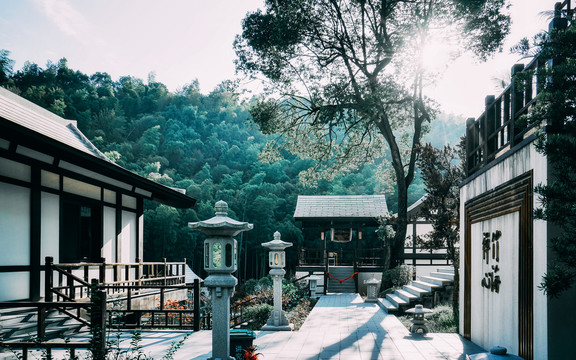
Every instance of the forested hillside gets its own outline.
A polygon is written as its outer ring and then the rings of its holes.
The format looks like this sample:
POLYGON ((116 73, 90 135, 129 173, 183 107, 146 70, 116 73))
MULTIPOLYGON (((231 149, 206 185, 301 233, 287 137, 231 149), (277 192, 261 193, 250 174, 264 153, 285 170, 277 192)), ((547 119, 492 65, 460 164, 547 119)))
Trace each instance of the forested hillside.
MULTIPOLYGON (((302 243, 302 233, 292 218, 298 194, 379 194, 386 190, 376 172, 377 165, 369 166, 330 182, 321 182, 317 188, 307 188, 298 183, 298 173, 312 165, 309 161, 287 156, 285 160, 269 163, 259 162, 258 155, 267 140, 250 121, 246 103, 240 100, 228 83, 223 83, 207 95, 200 93, 198 84, 194 81, 179 91, 171 92, 151 76, 147 82, 127 75, 115 81, 106 73, 87 75, 69 68, 65 59, 42 68, 36 64, 26 63, 21 70, 13 71, 7 52, 3 51, 0 61, 0 85, 65 118, 77 120, 79 129, 102 151, 118 164, 141 175, 166 185, 183 189, 199 201, 194 209, 180 210, 150 202, 145 204, 145 261, 162 259, 177 260, 185 258, 195 271, 201 275, 202 241, 200 234, 188 230, 187 223, 212 217, 214 203, 220 199, 229 203, 231 217, 254 224, 254 230, 244 233, 238 238, 241 258, 238 275, 240 279, 263 276, 267 272, 265 250, 260 244, 272 240, 272 234, 277 230, 281 232, 283 240, 295 243, 289 250, 289 265, 294 265, 297 247, 302 243)), ((446 140, 454 144, 465 129, 463 124, 456 125, 453 119, 432 126, 431 133, 436 142, 446 140)), ((420 180, 412 186, 411 202, 417 200, 425 191, 420 180)), ((394 211, 393 191, 389 195, 389 208, 394 211)))

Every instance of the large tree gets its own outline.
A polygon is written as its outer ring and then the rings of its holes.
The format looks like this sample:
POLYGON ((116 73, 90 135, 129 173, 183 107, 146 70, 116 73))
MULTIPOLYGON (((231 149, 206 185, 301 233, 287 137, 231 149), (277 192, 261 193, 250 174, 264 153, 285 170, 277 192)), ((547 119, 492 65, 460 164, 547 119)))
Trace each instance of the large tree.
POLYGON ((432 37, 448 36, 446 41, 456 41, 483 58, 500 49, 502 41, 509 30, 510 19, 504 12, 507 7, 505 0, 266 0, 266 9, 248 13, 243 22, 243 33, 236 38, 237 68, 242 72, 265 79, 266 93, 252 108, 251 115, 264 133, 279 134, 269 145, 265 154, 271 159, 279 158, 281 148, 316 161, 316 165, 301 176, 312 183, 320 177, 329 178, 352 169, 363 163, 377 161, 389 162, 398 197, 397 231, 394 241, 391 265, 401 258, 406 233, 408 188, 414 177, 417 150, 423 133, 423 124, 433 118, 433 110, 423 91, 428 80, 423 54, 432 37))

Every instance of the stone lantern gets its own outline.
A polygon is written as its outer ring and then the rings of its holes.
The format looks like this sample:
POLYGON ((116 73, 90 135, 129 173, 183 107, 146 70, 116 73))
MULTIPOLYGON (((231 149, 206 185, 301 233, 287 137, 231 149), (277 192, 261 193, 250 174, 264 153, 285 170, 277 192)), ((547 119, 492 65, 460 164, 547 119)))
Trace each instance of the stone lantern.
POLYGON ((310 296, 311 298, 315 298, 316 296, 317 286, 318 282, 320 279, 321 278, 315 275, 311 275, 308 279, 309 279, 310 296))
POLYGON ((231 274, 237 270, 237 242, 233 237, 241 232, 251 230, 254 226, 246 222, 240 222, 228 217, 228 204, 223 201, 218 201, 215 206, 215 216, 207 220, 193 223, 189 223, 189 228, 200 231, 208 237, 204 242, 204 268, 209 275, 204 281, 205 286, 209 288, 212 301, 212 356, 211 360, 227 359, 235 359, 229 356, 230 344, 229 330, 230 314, 230 300, 238 280, 231 274))
POLYGON ((295 325, 290 324, 282 308, 282 280, 285 274, 285 253, 284 249, 293 245, 291 243, 280 240, 281 235, 277 230, 274 234, 274 240, 261 245, 270 249, 269 258, 270 274, 273 280, 274 308, 268 321, 262 328, 263 331, 291 331, 295 325))
POLYGON ((414 306, 416 307, 405 311, 408 313, 413 314, 412 324, 410 328, 410 333, 416 333, 420 328, 424 334, 428 333, 428 329, 424 322, 426 322, 425 315, 427 313, 432 313, 433 311, 429 309, 425 308, 421 304, 414 306))
POLYGON ((364 281, 367 286, 367 296, 365 300, 365 302, 377 302, 378 300, 378 290, 380 282, 380 281, 376 279, 375 279, 373 275, 372 278, 368 280, 364 281))

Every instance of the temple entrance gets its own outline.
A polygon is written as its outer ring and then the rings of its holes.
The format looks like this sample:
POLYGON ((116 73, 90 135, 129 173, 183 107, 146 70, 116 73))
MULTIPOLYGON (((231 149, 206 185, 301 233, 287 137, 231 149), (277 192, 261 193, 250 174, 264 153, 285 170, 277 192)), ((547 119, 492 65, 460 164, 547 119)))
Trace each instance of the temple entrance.
POLYGON ((301 222, 304 236, 304 245, 298 249, 299 258, 296 270, 301 273, 323 275, 325 284, 324 291, 337 292, 359 291, 359 284, 362 285, 364 279, 369 279, 374 273, 377 277, 381 274, 384 263, 384 250, 376 232, 378 225, 377 218, 388 213, 384 195, 365 195, 361 196, 299 196, 294 219, 301 222), (333 290, 343 283, 348 285, 353 284, 354 288, 346 291, 333 290))

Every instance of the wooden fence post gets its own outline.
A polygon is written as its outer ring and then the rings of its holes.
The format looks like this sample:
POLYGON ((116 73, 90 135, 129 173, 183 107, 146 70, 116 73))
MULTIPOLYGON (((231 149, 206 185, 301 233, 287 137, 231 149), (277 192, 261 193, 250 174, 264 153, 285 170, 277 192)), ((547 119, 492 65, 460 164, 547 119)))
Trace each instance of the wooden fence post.
POLYGON ((49 256, 45 257, 45 284, 44 301, 47 302, 53 302, 53 295, 52 291, 53 285, 53 257, 49 256))
POLYGON ((100 284, 104 284, 106 281, 106 260, 105 258, 101 258, 101 263, 99 267, 99 282, 100 284))
POLYGON ((106 354, 106 293, 102 290, 98 288, 98 279, 92 279, 91 294, 91 310, 90 317, 92 338, 90 342, 90 348, 94 360, 105 360, 106 354))
POLYGON ((199 331, 200 329, 200 311, 201 307, 200 298, 200 281, 198 278, 194 280, 194 321, 193 328, 194 326, 194 331, 199 331))

